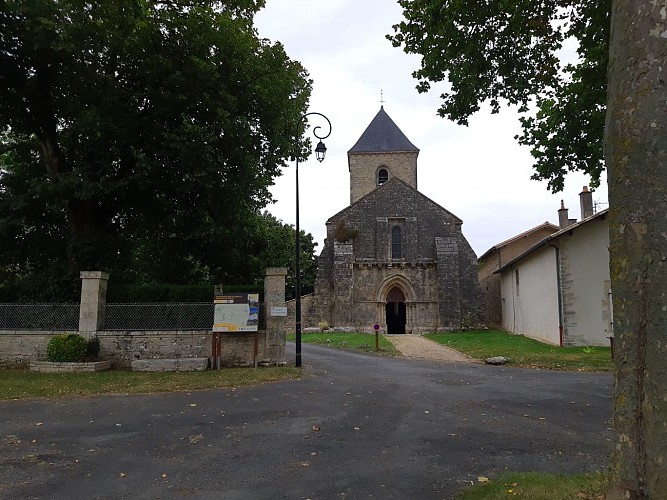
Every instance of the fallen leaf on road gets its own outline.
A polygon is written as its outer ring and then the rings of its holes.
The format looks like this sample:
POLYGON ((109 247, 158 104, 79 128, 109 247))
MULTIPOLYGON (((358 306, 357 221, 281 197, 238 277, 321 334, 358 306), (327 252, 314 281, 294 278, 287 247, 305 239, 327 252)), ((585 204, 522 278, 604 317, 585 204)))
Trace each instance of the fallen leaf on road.
POLYGON ((190 444, 195 444, 202 440, 203 440, 204 437, 203 434, 199 434, 197 435, 193 435, 188 437, 190 444))
POLYGON ((119 474, 119 478, 120 477, 122 478, 126 476, 126 474, 122 472, 119 474))

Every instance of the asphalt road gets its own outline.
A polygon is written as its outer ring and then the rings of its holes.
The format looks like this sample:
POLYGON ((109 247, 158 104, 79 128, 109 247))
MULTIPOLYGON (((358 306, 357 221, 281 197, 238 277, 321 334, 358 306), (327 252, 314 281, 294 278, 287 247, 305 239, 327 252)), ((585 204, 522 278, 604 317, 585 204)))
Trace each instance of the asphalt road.
POLYGON ((256 499, 281 498, 338 499, 343 498, 448 499, 480 476, 491 477, 503 471, 587 472, 605 469, 611 444, 612 378, 609 374, 571 373, 376 357, 303 345, 304 377, 300 380, 251 387, 187 393, 108 396, 79 399, 0 402, 0 498, 97 499, 146 499, 165 498, 256 499))

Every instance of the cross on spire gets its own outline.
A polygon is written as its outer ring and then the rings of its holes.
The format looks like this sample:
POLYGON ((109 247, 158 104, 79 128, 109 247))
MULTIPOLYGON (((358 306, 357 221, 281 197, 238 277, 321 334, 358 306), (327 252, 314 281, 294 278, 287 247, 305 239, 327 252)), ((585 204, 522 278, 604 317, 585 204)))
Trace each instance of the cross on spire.
POLYGON ((383 94, 383 89, 381 89, 381 99, 380 101, 382 108, 385 102, 383 94))

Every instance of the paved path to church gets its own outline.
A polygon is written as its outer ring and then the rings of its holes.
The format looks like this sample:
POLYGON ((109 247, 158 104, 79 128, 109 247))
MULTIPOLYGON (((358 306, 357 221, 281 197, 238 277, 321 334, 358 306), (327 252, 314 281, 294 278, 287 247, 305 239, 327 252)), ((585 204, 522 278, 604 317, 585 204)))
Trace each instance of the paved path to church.
POLYGON ((443 345, 418 335, 387 335, 386 337, 404 356, 412 358, 461 363, 479 362, 459 352, 443 345))
POLYGON ((0 401, 0 498, 107 499, 203 498, 208 499, 367 499, 452 499, 457 491, 481 476, 492 477, 507 470, 522 471, 584 472, 605 469, 611 434, 608 428, 612 410, 612 378, 610 374, 550 372, 484 365, 383 357, 332 350, 326 347, 303 345, 304 377, 300 380, 249 387, 186 393, 105 396, 64 400, 0 401))

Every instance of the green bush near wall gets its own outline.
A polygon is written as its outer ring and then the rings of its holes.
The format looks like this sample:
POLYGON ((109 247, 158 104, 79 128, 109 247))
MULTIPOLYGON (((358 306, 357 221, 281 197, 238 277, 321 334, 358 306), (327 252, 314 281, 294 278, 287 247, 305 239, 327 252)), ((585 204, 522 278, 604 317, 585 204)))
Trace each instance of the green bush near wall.
MULTIPOLYGON (((211 284, 189 285, 157 284, 127 285, 115 285, 110 280, 107 293, 107 303, 125 303, 170 302, 174 303, 183 302, 212 302, 214 297, 214 286, 211 284)), ((260 301, 263 294, 263 285, 229 285, 223 287, 225 293, 260 293, 260 301)))
POLYGON ((88 352, 88 342, 80 334, 64 333, 51 338, 47 346, 47 360, 51 362, 77 362, 83 360, 86 356, 88 352))

